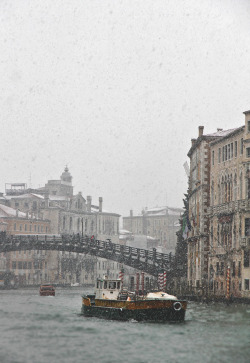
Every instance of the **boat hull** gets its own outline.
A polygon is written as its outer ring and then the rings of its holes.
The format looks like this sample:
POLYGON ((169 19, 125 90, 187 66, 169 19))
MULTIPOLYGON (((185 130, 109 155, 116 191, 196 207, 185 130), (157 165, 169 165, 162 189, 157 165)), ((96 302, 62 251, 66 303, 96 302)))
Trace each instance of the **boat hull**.
POLYGON ((55 290, 54 292, 50 291, 42 291, 41 293, 40 291, 40 296, 55 296, 55 290))
POLYGON ((88 297, 83 297, 82 314, 88 317, 95 317, 113 320, 119 320, 124 321, 131 320, 142 321, 165 322, 184 322, 187 303, 181 300, 175 301, 147 300, 149 301, 144 300, 130 301, 100 300, 91 301, 88 297))

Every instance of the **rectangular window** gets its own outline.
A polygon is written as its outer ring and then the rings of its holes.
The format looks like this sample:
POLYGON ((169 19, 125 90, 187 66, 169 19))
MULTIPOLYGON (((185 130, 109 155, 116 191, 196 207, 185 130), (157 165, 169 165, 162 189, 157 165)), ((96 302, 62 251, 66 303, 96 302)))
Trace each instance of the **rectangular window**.
POLYGON ((32 231, 32 225, 30 223, 30 231, 32 231))
POLYGON ((32 262, 28 262, 28 269, 32 269, 32 262))
POLYGON ((36 230, 37 226, 35 224, 34 226, 34 230, 36 233, 36 230))
POLYGON ((244 288, 245 286, 245 290, 249 290, 249 279, 245 279, 244 282, 245 282, 244 286, 245 284, 244 288))
POLYGON ((224 147, 222 147, 222 161, 224 161, 224 147))
POLYGON ((241 277, 241 261, 239 261, 238 264, 238 277, 241 277))
POLYGON ((14 231, 16 231, 16 222, 14 225, 14 231))
POLYGON ((22 261, 19 261, 18 264, 18 269, 21 270, 22 268, 22 261))
POLYGON ((224 273, 224 262, 221 262, 221 266, 220 275, 222 275, 223 277, 224 273))
POLYGON ((247 121, 248 127, 248 132, 250 132, 250 120, 247 121))
POLYGON ((245 218, 245 236, 250 236, 250 218, 245 218))
POLYGON ((246 157, 248 157, 249 159, 250 155, 250 148, 246 148, 246 157))
POLYGON ((221 160, 221 148, 219 148, 218 153, 218 161, 220 164, 221 160))
POLYGON ((241 138, 240 150, 241 156, 243 153, 243 138, 241 138))
POLYGON ((23 269, 27 269, 27 262, 25 260, 23 263, 23 269))
POLYGON ((16 269, 16 261, 12 261, 12 269, 16 269))
POLYGON ((231 144, 231 158, 233 158, 233 141, 231 144))
POLYGON ((212 165, 214 165, 214 151, 212 151, 212 165))
POLYGON ((27 224, 25 224, 25 231, 27 231, 27 224))
POLYGON ((249 256, 250 251, 248 251, 244 250, 244 267, 249 267, 249 260, 250 254, 249 256))
POLYGON ((235 157, 237 157, 237 141, 235 141, 235 148, 234 153, 235 151, 235 157))
POLYGON ((219 262, 217 262, 216 265, 216 273, 218 276, 219 272, 219 262))
POLYGON ((236 265, 234 261, 233 263, 233 267, 232 265, 233 269, 232 272, 232 276, 235 277, 236 275, 236 265))
POLYGON ((229 143, 227 147, 228 149, 228 160, 230 160, 230 158, 231 152, 230 154, 231 149, 230 151, 231 147, 229 143))
POLYGON ((225 160, 226 162, 228 158, 227 149, 227 145, 223 148, 225 148, 225 160))

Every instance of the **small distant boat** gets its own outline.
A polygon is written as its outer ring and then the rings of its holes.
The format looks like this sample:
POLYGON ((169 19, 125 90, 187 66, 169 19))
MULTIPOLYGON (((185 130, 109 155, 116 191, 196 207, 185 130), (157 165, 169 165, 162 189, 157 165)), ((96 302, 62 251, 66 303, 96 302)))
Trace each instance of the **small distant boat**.
POLYGON ((134 293, 129 292, 121 288, 121 279, 109 279, 106 277, 103 279, 97 279, 95 294, 82 296, 82 314, 89 317, 96 317, 114 320, 121 320, 126 321, 132 319, 137 321, 174 322, 184 321, 187 305, 186 301, 177 299, 175 296, 162 292, 149 293, 145 296, 138 296, 134 293))
POLYGON ((42 285, 41 285, 39 290, 40 296, 55 296, 55 290, 54 286, 53 286, 50 284, 44 284, 42 285))

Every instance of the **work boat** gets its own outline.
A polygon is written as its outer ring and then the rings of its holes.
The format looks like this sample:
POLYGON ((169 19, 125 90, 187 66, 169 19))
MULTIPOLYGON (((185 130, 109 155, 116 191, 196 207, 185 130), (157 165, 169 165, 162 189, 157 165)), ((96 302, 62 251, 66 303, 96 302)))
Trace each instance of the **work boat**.
POLYGON ((106 276, 102 279, 97 278, 96 286, 96 290, 95 294, 82 296, 82 314, 89 317, 97 317, 101 318, 126 321, 132 319, 139 321, 168 321, 175 322, 184 321, 187 305, 187 301, 180 300, 176 297, 163 292, 153 292, 149 293, 144 296, 139 296, 124 289, 122 289, 122 284, 120 279, 110 279, 106 276))

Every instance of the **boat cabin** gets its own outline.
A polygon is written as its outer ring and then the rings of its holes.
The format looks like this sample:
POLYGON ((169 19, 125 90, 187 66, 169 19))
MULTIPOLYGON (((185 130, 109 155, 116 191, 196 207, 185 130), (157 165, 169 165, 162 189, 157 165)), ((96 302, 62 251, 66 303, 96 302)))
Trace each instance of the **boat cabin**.
POLYGON ((106 276, 105 275, 103 279, 99 278, 97 278, 96 285, 96 299, 108 299, 117 300, 119 294, 121 290, 122 285, 121 283, 121 279, 110 279, 106 276))

